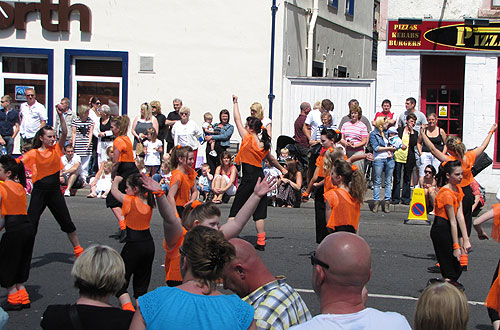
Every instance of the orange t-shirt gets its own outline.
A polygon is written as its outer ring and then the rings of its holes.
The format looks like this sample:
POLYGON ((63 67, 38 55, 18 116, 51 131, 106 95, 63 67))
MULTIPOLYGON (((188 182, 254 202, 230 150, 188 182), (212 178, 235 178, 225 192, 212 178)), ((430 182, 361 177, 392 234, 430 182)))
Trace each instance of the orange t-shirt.
POLYGON ((179 239, 175 246, 171 251, 167 249, 165 241, 163 241, 164 249, 166 250, 165 263, 165 267, 166 281, 182 281, 182 277, 180 271, 180 250, 179 250, 183 243, 184 238, 187 232, 187 230, 183 227, 182 235, 179 239))
POLYGON ((340 188, 336 188, 325 192, 324 198, 329 204, 331 208, 331 214, 328 220, 327 227, 334 229, 336 226, 351 225, 357 230, 359 225, 360 211, 361 206, 359 202, 352 197, 348 192, 340 188))
MULTIPOLYGON (((476 159, 476 154, 474 150, 471 150, 466 152, 464 156, 464 160, 461 161, 463 172, 463 178, 460 184, 459 183, 460 187, 465 187, 469 185, 473 182, 474 178, 474 177, 471 171, 476 159)), ((458 159, 452 156, 448 156, 448 161, 453 161, 458 159)))
POLYGON ((435 207, 434 211, 436 216, 449 220, 446 212, 445 205, 452 205, 454 210, 455 215, 464 196, 461 186, 457 186, 458 191, 456 192, 446 187, 442 187, 438 192, 435 198, 435 207))
POLYGON ((3 218, 7 215, 27 215, 27 204, 26 191, 22 185, 13 181, 7 180, 7 181, 0 183, 1 207, 1 214, 3 218))
POLYGON ((113 147, 115 150, 115 148, 119 150, 120 151, 119 162, 135 162, 134 156, 133 153, 133 146, 128 136, 120 136, 116 137, 113 143, 113 147))
POLYGON ((270 150, 261 149, 253 135, 248 133, 246 134, 241 143, 239 151, 235 158, 235 162, 238 164, 245 163, 258 167, 262 167, 262 160, 266 157, 270 150))
POLYGON ((324 186, 324 192, 326 192, 333 189, 337 188, 337 186, 333 184, 332 180, 330 175, 329 174, 325 177, 324 186))
POLYGON ((321 149, 320 154, 317 158, 315 164, 318 169, 318 177, 325 177, 324 168, 324 159, 326 151, 326 149, 321 149))
POLYGON ((175 198, 176 206, 183 206, 190 201, 190 194, 191 190, 194 185, 197 174, 193 169, 189 168, 187 176, 181 171, 176 169, 172 171, 172 174, 169 187, 172 187, 175 183, 179 183, 177 192, 175 198))
POLYGON ((491 238, 500 243, 500 203, 498 203, 492 206, 494 213, 494 220, 492 229, 491 238))
POLYGON ((144 203, 139 197, 135 196, 125 195, 122 206, 122 213, 125 219, 126 226, 131 229, 136 230, 144 230, 149 229, 150 223, 152 216, 152 209, 149 205, 144 203))
MULTIPOLYGON (((485 302, 485 306, 492 309, 496 310, 498 313, 500 310, 500 276, 499 274, 494 282, 493 282, 488 295, 485 302)), ((500 266, 499 269, 500 271, 500 266)))
POLYGON ((21 158, 25 166, 32 171, 32 182, 34 183, 39 180, 56 173, 63 169, 63 164, 61 160, 63 154, 61 150, 59 142, 53 146, 49 147, 42 151, 38 149, 33 149, 25 153, 21 158))

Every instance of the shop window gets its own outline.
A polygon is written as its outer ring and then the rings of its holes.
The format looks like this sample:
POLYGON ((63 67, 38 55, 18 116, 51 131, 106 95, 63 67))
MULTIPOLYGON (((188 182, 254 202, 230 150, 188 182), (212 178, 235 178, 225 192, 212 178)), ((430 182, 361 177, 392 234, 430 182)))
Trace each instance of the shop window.
POLYGON ((500 9, 500 0, 492 0, 491 5, 492 9, 500 9))
POLYGON ((122 52, 89 51, 77 50, 66 50, 66 65, 65 94, 70 96, 73 108, 76 108, 81 105, 88 105, 91 97, 95 96, 100 99, 102 104, 106 104, 110 106, 112 114, 127 114, 128 64, 128 53, 122 52))
POLYGON ((338 9, 338 0, 328 0, 328 5, 333 8, 336 9, 338 9))
POLYGON ((346 0, 346 15, 353 16, 354 14, 354 0, 346 0))
POLYGON ((39 74, 48 74, 48 58, 32 58, 9 56, 2 56, 2 64, 3 72, 14 73, 39 74))

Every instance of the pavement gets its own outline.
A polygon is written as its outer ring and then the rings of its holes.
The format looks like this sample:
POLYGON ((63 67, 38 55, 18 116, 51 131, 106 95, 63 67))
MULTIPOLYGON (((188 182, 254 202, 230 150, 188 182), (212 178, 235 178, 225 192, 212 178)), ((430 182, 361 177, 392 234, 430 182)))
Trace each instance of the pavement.
MULTIPOLYGON (((430 225, 406 225, 402 223, 408 215, 409 206, 397 205, 391 207, 391 213, 371 213, 365 203, 362 208, 359 227, 360 235, 366 239, 372 250, 372 277, 367 287, 369 292, 368 306, 381 310, 399 312, 412 324, 416 301, 430 278, 440 275, 427 273, 427 268, 436 262, 429 234, 430 225)), ((65 234, 61 230, 47 209, 42 216, 35 244, 30 277, 27 287, 32 303, 32 308, 17 312, 9 312, 10 319, 6 329, 39 329, 40 320, 46 307, 51 304, 72 304, 78 299, 78 293, 74 287, 70 273, 74 258, 72 248, 65 234)), ((311 287, 311 266, 308 253, 316 249, 314 222, 314 202, 310 201, 298 209, 268 207, 268 218, 266 222, 267 244, 266 251, 259 253, 274 275, 286 275, 288 283, 299 291, 314 316, 320 312, 318 301, 311 287)), ((473 232, 471 239, 473 250, 470 256, 469 270, 461 275, 460 282, 464 284, 469 302, 470 318, 468 329, 492 329, 486 310, 482 304, 487 295, 490 283, 498 261, 500 245, 493 241, 479 241, 473 232)), ((120 251, 124 245, 109 236, 119 228, 110 210, 105 208, 105 201, 100 199, 86 199, 88 190, 82 189, 75 196, 66 199, 72 217, 77 227, 81 245, 86 248, 92 244, 106 244, 120 251)), ((151 225, 156 247, 150 290, 164 285, 164 271, 162 267, 165 255, 161 244, 163 230, 159 213, 155 209, 151 225)), ((256 234, 252 220, 246 226, 240 236, 252 243, 256 242, 256 234)), ((231 204, 221 204, 221 223, 225 222, 231 204)), ((485 209, 496 201, 493 195, 488 195, 485 209)), ((6 300, 7 291, 0 287, 0 300, 6 300)), ((118 300, 112 297, 110 302, 118 307, 118 300)), ((491 231, 491 222, 484 227, 487 232, 491 231)))

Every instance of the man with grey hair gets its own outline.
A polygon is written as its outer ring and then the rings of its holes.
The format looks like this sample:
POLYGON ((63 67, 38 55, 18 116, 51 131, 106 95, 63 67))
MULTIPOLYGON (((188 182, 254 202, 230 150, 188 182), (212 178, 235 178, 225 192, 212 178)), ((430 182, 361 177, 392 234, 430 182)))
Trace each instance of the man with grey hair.
POLYGON ((242 299, 253 306, 255 310, 254 316, 256 325, 259 330, 268 329, 278 330, 285 329, 304 322, 311 319, 311 315, 305 303, 297 292, 290 286, 286 283, 284 278, 278 278, 274 277, 258 255, 253 245, 242 239, 235 238, 228 241, 234 246, 236 254, 235 258, 228 264, 224 268, 223 272, 224 288, 229 289, 236 293, 242 299))
POLYGON ((366 329, 375 330, 379 329, 390 330, 412 330, 404 316, 393 312, 382 312, 365 306, 366 297, 367 293, 365 287, 370 279, 372 273, 370 248, 366 241, 358 235, 346 232, 338 232, 329 235, 321 242, 316 251, 311 253, 311 262, 313 266, 312 283, 313 288, 320 301, 321 313, 307 322, 291 328, 298 330, 313 329, 317 330, 328 329, 340 329, 347 330, 352 329, 361 330, 366 329))
POLYGON ((174 111, 172 111, 168 114, 167 119, 165 122, 165 136, 167 143, 167 152, 171 152, 170 151, 174 146, 174 142, 173 137, 171 133, 172 127, 175 123, 181 119, 179 112, 179 111, 182 107, 183 104, 181 99, 177 98, 176 97, 173 101, 173 105, 174 111))
POLYGON ((47 117, 47 111, 44 105, 40 104, 36 99, 36 96, 34 88, 27 88, 25 91, 25 96, 28 101, 20 105, 20 116, 21 120, 20 129, 20 133, 22 140, 21 147, 27 143, 32 144, 34 136, 38 130, 46 125, 47 117))
POLYGON ((0 115, 0 144, 5 148, 8 155, 12 155, 13 151, 14 144, 14 140, 17 135, 19 131, 19 114, 16 110, 12 109, 11 105, 12 99, 10 95, 5 95, 1 98, 0 115))
MULTIPOLYGON (((68 125, 71 125, 74 115, 73 110, 69 108, 70 102, 69 98, 65 97, 61 99, 60 104, 63 110, 63 116, 65 120, 68 125)), ((59 138, 60 134, 61 135, 62 130, 60 121, 59 116, 56 116, 54 129, 59 138)), ((67 133, 67 137, 66 142, 68 142, 72 141, 72 130, 70 126, 67 133)))

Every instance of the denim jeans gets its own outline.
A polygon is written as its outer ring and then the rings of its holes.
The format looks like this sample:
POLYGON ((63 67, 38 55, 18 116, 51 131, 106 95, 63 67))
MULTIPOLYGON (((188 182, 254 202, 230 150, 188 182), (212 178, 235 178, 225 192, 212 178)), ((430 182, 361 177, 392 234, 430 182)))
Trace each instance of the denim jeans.
POLYGON ((380 193, 383 173, 385 173, 385 187, 384 200, 390 200, 392 193, 392 184, 393 172, 395 165, 394 158, 390 158, 380 159, 375 159, 373 163, 374 175, 374 186, 373 199, 376 201, 380 201, 380 193))
POLYGON ((411 179, 411 175, 413 168, 413 164, 395 162, 394 175, 394 180, 392 194, 392 201, 397 203, 402 202, 408 205, 411 201, 411 190, 410 185, 411 179), (401 182, 401 174, 403 174, 403 181, 401 185, 401 182), (402 185, 402 192, 400 191, 401 187, 402 185))
POLYGON ((2 137, 6 143, 5 145, 7 152, 8 155, 12 155, 13 151, 14 143, 14 138, 13 140, 11 136, 2 136, 2 137))

